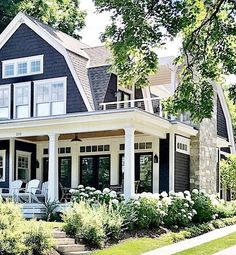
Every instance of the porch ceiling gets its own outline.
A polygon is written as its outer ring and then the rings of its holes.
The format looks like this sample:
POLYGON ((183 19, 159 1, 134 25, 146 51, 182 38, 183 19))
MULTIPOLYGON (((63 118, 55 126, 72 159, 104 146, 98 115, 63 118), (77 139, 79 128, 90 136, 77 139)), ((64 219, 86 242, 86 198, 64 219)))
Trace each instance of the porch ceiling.
MULTIPOLYGON (((124 130, 120 129, 121 130, 100 131, 96 132, 89 132, 75 133, 78 134, 79 138, 83 139, 94 138, 112 137, 117 136, 124 136, 125 134, 124 130)), ((27 140, 32 142, 49 141, 48 136, 30 136, 28 137, 21 137, 25 140, 27 140)), ((76 134, 73 133, 69 134, 62 134, 59 136, 59 140, 70 140, 75 137, 73 136, 76 134)), ((144 133, 137 131, 136 132, 135 130, 135 135, 142 134, 144 133)))

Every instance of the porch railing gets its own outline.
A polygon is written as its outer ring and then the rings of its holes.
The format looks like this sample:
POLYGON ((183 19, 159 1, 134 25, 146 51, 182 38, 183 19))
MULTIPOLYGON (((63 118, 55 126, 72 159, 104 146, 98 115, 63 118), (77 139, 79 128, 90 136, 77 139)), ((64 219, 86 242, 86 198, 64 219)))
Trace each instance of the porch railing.
POLYGON ((187 124, 192 124, 190 117, 190 114, 186 113, 178 114, 180 115, 176 116, 166 113, 162 108, 161 101, 159 97, 155 97, 151 98, 147 98, 130 100, 101 103, 100 104, 101 109, 105 111, 106 110, 122 109, 131 108, 135 108, 133 107, 139 108, 146 111, 169 120, 177 120, 181 122, 183 122, 187 124))

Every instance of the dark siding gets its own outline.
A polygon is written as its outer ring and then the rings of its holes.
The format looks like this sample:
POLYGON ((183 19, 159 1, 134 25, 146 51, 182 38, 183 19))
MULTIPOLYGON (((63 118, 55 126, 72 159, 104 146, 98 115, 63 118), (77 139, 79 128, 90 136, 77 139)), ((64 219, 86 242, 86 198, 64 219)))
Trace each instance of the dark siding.
MULTIPOLYGON (((89 70, 89 78, 91 86, 94 99, 95 107, 96 110, 100 109, 99 104, 103 102, 107 92, 108 84, 114 86, 113 82, 110 84, 109 80, 110 82, 111 75, 109 72, 109 66, 103 66, 99 67, 91 68, 89 70)), ((109 100, 109 96, 108 94, 106 100, 109 100)))
POLYGON ((69 69, 63 56, 44 40, 28 27, 23 23, 3 47, 0 51, 0 81, 0 85, 5 84, 46 79, 67 76, 67 113, 79 112, 87 110, 76 84, 71 74, 69 69), (31 56, 36 55, 41 55, 42 53, 44 56, 44 73, 38 75, 28 76, 6 79, 2 79, 2 63, 1 61, 11 59, 31 56))
POLYGON ((159 178, 159 188, 160 192, 164 191, 169 192, 169 134, 168 134, 166 139, 160 139, 160 153, 159 178))
POLYGON ((227 139, 228 141, 228 135, 226 122, 226 118, 225 118, 223 110, 218 96, 217 97, 217 135, 218 135, 227 139))
POLYGON ((0 182, 0 188, 8 188, 9 186, 9 144, 10 146, 9 140, 1 140, 0 143, 0 150, 6 150, 6 160, 5 165, 6 163, 5 176, 5 182, 0 182))
MULTIPOLYGON (((35 179, 36 177, 36 146, 35 144, 19 141, 15 141, 15 150, 29 152, 33 153, 31 155, 31 179, 35 179)), ((16 171, 15 173, 15 179, 16 177, 16 171)), ((15 161, 16 163, 16 159, 15 157, 15 161)), ((15 168, 16 170, 16 167, 15 168)))
POLYGON ((106 94, 104 101, 105 102, 112 102, 117 100, 116 96, 117 90, 117 76, 113 74, 111 74, 109 82, 107 89, 106 94))
POLYGON ((189 179, 190 159, 190 157, 189 155, 177 152, 175 152, 175 191, 178 192, 186 190, 189 190, 190 186, 189 179))

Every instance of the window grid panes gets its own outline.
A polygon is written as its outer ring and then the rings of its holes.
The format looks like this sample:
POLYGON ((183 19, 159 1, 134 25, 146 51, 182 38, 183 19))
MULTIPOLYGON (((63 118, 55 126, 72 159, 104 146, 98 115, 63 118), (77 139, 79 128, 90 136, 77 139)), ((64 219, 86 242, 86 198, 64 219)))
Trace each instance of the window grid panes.
POLYGON ((5 162, 4 164, 5 158, 4 153, 1 153, 0 156, 0 181, 4 181, 5 179, 5 162))
POLYGON ((17 73, 18 75, 27 74, 27 62, 22 62, 24 63, 18 63, 17 66, 17 73))
MULTIPOLYGON (((148 142, 144 143, 135 143, 134 145, 134 149, 136 150, 140 149, 141 150, 146 149, 144 150, 148 149, 152 149, 152 142, 148 142)), ((120 144, 120 148, 121 152, 123 150, 125 150, 125 144, 120 144)))
POLYGON ((29 181, 30 177, 30 158, 29 156, 19 155, 18 158, 18 162, 17 166, 18 172, 18 179, 22 180, 29 181))
POLYGON ((9 88, 0 88, 0 119, 8 119, 9 117, 9 88))
POLYGON ((14 64, 9 64, 5 65, 5 73, 4 73, 6 77, 10 76, 14 76, 14 64))
POLYGON ((92 146, 82 146, 80 147, 80 151, 81 153, 90 152, 97 152, 110 151, 110 145, 94 145, 92 146))
POLYGON ((39 60, 34 60, 36 61, 31 61, 31 73, 37 73, 41 71, 41 61, 39 60))
POLYGON ((26 86, 15 86, 15 108, 15 118, 25 118, 29 117, 29 105, 30 95, 29 91, 30 89, 29 85, 24 85, 26 86))

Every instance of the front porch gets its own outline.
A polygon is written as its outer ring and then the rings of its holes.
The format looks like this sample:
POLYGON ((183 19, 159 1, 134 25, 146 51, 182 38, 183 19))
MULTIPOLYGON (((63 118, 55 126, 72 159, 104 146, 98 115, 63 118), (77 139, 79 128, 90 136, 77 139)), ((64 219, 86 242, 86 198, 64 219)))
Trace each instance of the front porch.
POLYGON ((0 150, 5 152, 5 162, 4 177, 0 183, 0 188, 9 187, 14 179, 22 179, 25 183, 32 179, 38 179, 42 183, 48 180, 48 198, 52 201, 60 199, 59 183, 68 188, 77 188, 81 184, 101 189, 105 187, 120 186, 126 198, 137 192, 158 192, 164 190, 174 190, 175 176, 175 134, 181 135, 189 138, 197 132, 193 128, 182 123, 172 122, 137 109, 122 109, 113 111, 84 113, 57 117, 53 119, 46 118, 40 119, 36 118, 30 121, 18 120, 8 122, 0 125, 0 150), (163 186, 163 178, 167 178, 166 185, 163 186), (72 141, 77 136, 82 141, 72 141), (169 146, 162 146, 164 140, 169 146), (160 177, 160 164, 162 168, 160 177))

